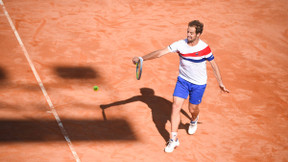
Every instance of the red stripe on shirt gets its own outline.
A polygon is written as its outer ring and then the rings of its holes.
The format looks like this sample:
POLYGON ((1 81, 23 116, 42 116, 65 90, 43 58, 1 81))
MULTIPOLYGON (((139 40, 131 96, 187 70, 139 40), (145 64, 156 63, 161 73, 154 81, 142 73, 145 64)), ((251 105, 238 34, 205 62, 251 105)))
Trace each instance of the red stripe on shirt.
POLYGON ((195 57, 199 57, 207 55, 211 53, 211 50, 208 45, 207 47, 197 52, 191 53, 183 54, 178 51, 179 54, 184 57, 192 57, 190 56, 195 57))

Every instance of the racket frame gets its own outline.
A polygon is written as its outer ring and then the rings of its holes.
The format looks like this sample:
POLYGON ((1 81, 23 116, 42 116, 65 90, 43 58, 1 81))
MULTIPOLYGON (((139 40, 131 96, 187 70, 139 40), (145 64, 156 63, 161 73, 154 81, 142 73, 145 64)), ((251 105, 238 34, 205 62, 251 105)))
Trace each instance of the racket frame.
POLYGON ((143 60, 143 58, 142 57, 138 57, 139 59, 139 60, 136 64, 136 79, 139 80, 140 80, 142 72, 143 60))

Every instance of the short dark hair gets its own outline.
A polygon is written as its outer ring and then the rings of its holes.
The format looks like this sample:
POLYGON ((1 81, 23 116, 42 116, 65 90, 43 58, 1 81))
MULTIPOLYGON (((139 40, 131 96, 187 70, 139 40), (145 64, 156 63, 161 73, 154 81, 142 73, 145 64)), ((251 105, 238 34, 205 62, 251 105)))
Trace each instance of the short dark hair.
POLYGON ((197 34, 199 33, 202 34, 203 30, 204 24, 202 23, 198 20, 194 20, 188 23, 189 28, 190 27, 195 27, 196 31, 196 35, 197 34))

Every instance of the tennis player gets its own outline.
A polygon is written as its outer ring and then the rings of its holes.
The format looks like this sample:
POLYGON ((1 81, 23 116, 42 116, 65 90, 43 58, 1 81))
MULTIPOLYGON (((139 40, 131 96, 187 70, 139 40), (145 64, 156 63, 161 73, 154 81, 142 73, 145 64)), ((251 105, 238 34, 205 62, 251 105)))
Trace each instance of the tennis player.
MULTIPOLYGON (((175 147, 179 146, 179 140, 177 137, 178 128, 180 123, 180 112, 182 108, 183 104, 185 100, 189 95, 189 112, 191 113, 192 119, 189 126, 188 131, 189 134, 194 134, 197 129, 197 124, 199 117, 199 104, 201 103, 202 99, 206 86, 207 82, 206 61, 209 61, 211 65, 221 90, 226 93, 229 93, 229 90, 225 88, 221 78, 220 72, 212 54, 211 50, 207 44, 200 39, 201 33, 202 35, 204 25, 198 20, 194 20, 188 23, 187 34, 187 38, 182 40, 177 41, 173 43, 167 47, 163 49, 157 50, 141 57, 145 61, 153 59, 158 58, 171 52, 179 53, 178 54, 180 58, 179 70, 179 74, 173 95, 173 102, 171 118, 171 138, 168 142, 165 148, 165 152, 173 152, 175 147)), ((135 65, 139 61, 139 57, 134 57, 132 60, 135 65)))

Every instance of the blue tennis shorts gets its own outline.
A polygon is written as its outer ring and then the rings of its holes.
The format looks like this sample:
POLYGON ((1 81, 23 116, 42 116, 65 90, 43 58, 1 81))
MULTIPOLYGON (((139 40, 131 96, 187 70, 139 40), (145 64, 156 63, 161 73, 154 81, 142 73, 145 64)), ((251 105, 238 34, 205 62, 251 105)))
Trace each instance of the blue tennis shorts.
POLYGON ((197 105, 201 103, 204 92, 206 88, 206 84, 204 85, 197 85, 189 82, 185 80, 178 76, 177 82, 175 88, 173 95, 174 96, 182 98, 187 99, 187 98, 189 94, 189 101, 192 105, 193 104, 197 105))

